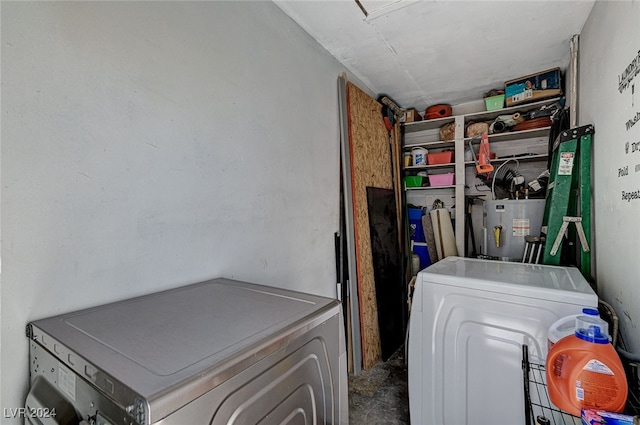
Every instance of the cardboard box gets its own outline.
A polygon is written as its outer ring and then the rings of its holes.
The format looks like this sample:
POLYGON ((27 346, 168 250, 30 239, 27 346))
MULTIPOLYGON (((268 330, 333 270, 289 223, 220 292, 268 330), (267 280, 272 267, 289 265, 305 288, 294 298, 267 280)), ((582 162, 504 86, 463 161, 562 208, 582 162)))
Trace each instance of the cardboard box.
POLYGON ((581 411, 581 420, 583 425, 601 425, 605 424, 610 425, 633 425, 638 423, 638 416, 635 417, 635 422, 633 416, 610 412, 602 410, 592 409, 583 409, 581 411))
POLYGON ((562 95, 561 75, 560 68, 555 68, 505 82, 505 98, 507 107, 523 104, 554 97, 562 95))
POLYGON ((407 123, 417 121, 421 121, 422 119, 421 115, 420 115, 416 109, 411 108, 404 111, 404 122, 407 123))

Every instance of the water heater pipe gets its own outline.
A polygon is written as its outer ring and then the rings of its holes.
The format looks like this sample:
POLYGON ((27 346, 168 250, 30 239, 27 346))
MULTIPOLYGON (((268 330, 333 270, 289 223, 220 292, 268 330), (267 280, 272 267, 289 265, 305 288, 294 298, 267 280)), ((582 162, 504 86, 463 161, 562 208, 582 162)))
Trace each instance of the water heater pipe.
POLYGON ((578 73, 578 49, 579 35, 573 35, 570 41, 571 71, 570 87, 569 91, 570 119, 570 128, 575 128, 577 125, 577 116, 578 102, 577 95, 578 87, 577 89, 578 73))

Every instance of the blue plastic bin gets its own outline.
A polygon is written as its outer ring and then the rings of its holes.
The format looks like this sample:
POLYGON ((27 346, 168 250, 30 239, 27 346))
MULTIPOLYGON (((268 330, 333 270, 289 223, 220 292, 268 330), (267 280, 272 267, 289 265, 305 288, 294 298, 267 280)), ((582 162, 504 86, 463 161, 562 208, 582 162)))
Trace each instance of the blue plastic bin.
POLYGON ((410 235, 410 239, 415 242, 426 242, 426 241, 422 224, 422 220, 423 210, 420 208, 408 208, 409 227, 410 235))
POLYGON ((414 244, 413 252, 420 257, 420 270, 421 270, 431 265, 431 261, 430 257, 426 243, 422 244, 414 244))

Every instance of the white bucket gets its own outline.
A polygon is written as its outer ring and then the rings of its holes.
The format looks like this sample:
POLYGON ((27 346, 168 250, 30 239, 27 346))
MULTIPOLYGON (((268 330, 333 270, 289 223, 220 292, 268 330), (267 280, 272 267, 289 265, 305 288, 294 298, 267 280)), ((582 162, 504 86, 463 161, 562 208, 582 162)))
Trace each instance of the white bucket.
POLYGON ((416 147, 411 150, 413 166, 423 166, 427 165, 427 153, 428 153, 427 149, 419 147, 416 147))

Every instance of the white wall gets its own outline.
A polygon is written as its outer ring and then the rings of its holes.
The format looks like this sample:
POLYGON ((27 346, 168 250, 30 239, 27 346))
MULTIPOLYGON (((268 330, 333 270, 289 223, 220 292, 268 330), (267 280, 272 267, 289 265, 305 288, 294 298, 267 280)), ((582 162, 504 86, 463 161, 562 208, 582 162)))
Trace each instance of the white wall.
POLYGON ((619 318, 624 339, 635 353, 640 353, 640 223, 639 219, 640 199, 623 200, 623 193, 634 193, 640 191, 640 121, 628 130, 626 123, 640 113, 640 74, 636 75, 627 89, 619 91, 619 77, 634 60, 640 70, 640 31, 637 26, 640 21, 640 2, 605 2, 597 1, 580 35, 579 98, 579 125, 594 124, 594 161, 595 251, 597 282, 600 296, 614 307, 619 318), (628 167, 628 175, 619 175, 619 170, 628 167))
POLYGON ((344 68, 270 2, 2 2, 2 243, 1 334, 2 409, 22 406, 28 385, 28 344, 23 330, 29 320, 220 276, 289 288, 335 297, 334 232, 338 230, 339 198, 339 138, 337 78, 344 68))

